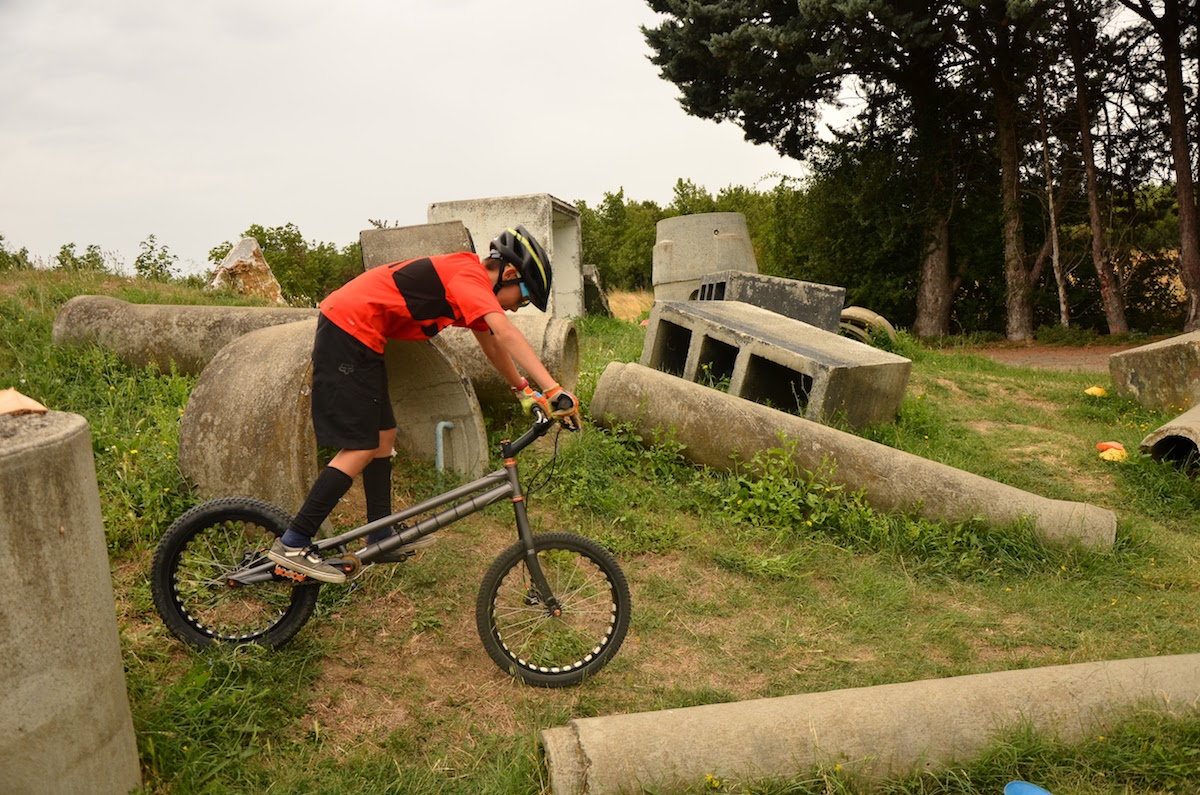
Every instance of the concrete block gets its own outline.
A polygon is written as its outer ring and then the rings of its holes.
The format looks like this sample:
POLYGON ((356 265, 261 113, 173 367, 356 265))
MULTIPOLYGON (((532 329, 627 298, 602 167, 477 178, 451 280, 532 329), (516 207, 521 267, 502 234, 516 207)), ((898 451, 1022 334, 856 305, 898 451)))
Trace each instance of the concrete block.
POLYGON ((737 301, 754 305, 833 333, 838 333, 841 314, 845 300, 845 288, 742 271, 723 271, 702 276, 698 300, 714 300, 737 301))
POLYGON ((728 383, 728 393, 822 422, 843 420, 852 428, 893 420, 899 411, 911 370, 912 361, 746 303, 725 301, 655 302, 640 364, 695 382, 728 383))
MULTIPOLYGON (((424 257, 468 251, 476 251, 471 235, 461 221, 442 222, 402 227, 364 230, 360 232, 360 243, 365 271, 386 264, 424 257)), ((485 246, 491 238, 483 240, 485 246)))
POLYGON ((655 300, 681 301, 695 299, 698 294, 702 276, 713 272, 733 270, 757 273, 758 269, 745 218, 741 213, 726 212, 688 215, 664 219, 656 224, 656 241, 652 257, 652 280, 655 300))
POLYGON ((1200 403, 1200 330, 1114 354, 1109 357, 1109 366, 1116 393, 1121 397, 1130 398, 1147 407, 1181 411, 1200 403))
MULTIPOLYGON (((468 230, 479 252, 486 252, 490 241, 506 228, 524 225, 545 249, 551 260, 554 278, 547 312, 560 317, 574 318, 585 315, 583 278, 581 273, 582 257, 582 243, 579 211, 572 205, 549 194, 526 195, 430 203, 426 219, 432 224, 460 220, 468 230)), ((537 308, 525 307, 521 313, 537 312, 537 308)))
MULTIPOLYGON (((181 422, 179 467, 205 497, 243 495, 265 499, 289 511, 297 511, 318 475, 316 442, 311 420, 311 352, 317 322, 315 318, 291 324, 264 328, 242 336, 222 349, 203 371, 189 399, 181 422)), ((426 342, 390 341, 384 351, 393 408, 398 423, 397 448, 432 461, 436 458, 438 422, 451 421, 455 427, 444 435, 444 465, 470 479, 484 474, 488 461, 488 443, 479 403, 467 378, 436 337, 426 342)))
POLYGON ((786 449, 799 467, 816 473, 827 460, 837 463, 829 478, 849 491, 862 491, 869 504, 876 510, 909 512, 931 520, 957 522, 980 518, 1000 528, 1019 521, 1029 521, 1042 540, 1055 545, 1081 544, 1098 549, 1112 548, 1117 521, 1112 511, 1084 503, 1047 498, 733 396, 640 365, 612 362, 599 379, 589 409, 596 424, 631 423, 644 438, 669 429, 688 460, 711 468, 727 470, 752 463, 756 455, 765 450, 786 449))
POLYGON ((1167 461, 1187 472, 1196 473, 1200 463, 1200 403, 1147 435, 1140 444, 1139 448, 1142 453, 1150 456, 1157 461, 1167 461))
POLYGON ((0 790, 6 793, 90 793, 122 795, 140 787, 140 765, 126 688, 112 585, 89 427, 79 415, 51 411, 42 415, 0 416, 0 563, 6 575, 0 598, 0 790))

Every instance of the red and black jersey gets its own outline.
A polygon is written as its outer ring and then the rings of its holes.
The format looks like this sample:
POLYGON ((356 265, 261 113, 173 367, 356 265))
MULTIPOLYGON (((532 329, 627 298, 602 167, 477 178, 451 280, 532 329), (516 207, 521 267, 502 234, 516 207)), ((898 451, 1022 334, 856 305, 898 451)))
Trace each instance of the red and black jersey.
POLYGON ((322 315, 378 353, 383 352, 386 339, 426 340, 450 325, 485 331, 488 327, 483 319, 486 314, 503 311, 494 293, 490 275, 475 253, 463 252, 383 265, 367 271, 332 293, 319 305, 322 315))

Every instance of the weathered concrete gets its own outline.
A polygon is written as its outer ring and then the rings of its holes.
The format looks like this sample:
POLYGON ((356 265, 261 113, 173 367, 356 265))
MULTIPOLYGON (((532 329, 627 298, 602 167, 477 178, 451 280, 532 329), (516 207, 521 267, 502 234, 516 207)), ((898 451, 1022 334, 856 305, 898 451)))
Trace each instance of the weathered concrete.
POLYGON ((838 765, 868 781, 939 768, 972 758, 1004 732, 1030 727, 1070 743, 1085 739, 1140 708, 1193 716, 1200 698, 1200 655, 1182 655, 1029 669, 632 714, 577 719, 540 733, 553 795, 604 795, 639 792, 651 787, 671 792, 702 787, 708 775, 745 784, 758 780, 793 777, 820 765, 838 765))
POLYGON ((664 219, 656 224, 656 241, 652 256, 652 280, 655 300, 682 301, 696 299, 704 274, 731 270, 757 273, 758 267, 743 214, 728 212, 687 215, 664 219))
POLYGON ((815 472, 827 461, 836 465, 830 479, 852 490, 862 489, 868 502, 876 509, 905 511, 936 520, 963 521, 979 517, 999 527, 1027 519, 1045 541, 1057 544, 1081 543, 1088 547, 1110 548, 1115 538, 1116 514, 1090 504, 1048 499, 709 388, 639 365, 614 362, 607 367, 597 384, 589 409, 594 421, 607 427, 615 423, 631 423, 648 439, 655 430, 673 429, 675 439, 684 445, 682 454, 692 461, 721 470, 751 462, 758 452, 788 446, 800 467, 815 472))
POLYGON ((140 786, 140 766, 127 694, 90 434, 87 423, 80 415, 53 412, 0 417, 0 566, 6 574, 0 593, 0 787, 5 793, 126 793, 140 786))
POLYGON ((656 301, 651 311, 641 364, 693 381, 729 382, 728 393, 799 413, 814 421, 844 420, 852 429, 895 419, 901 405, 911 369, 912 361, 750 304, 733 301, 700 301, 682 302, 656 301))
POLYGON ((846 288, 733 270, 707 274, 701 277, 698 300, 737 301, 754 305, 832 333, 838 333, 841 314, 845 299, 846 288))
POLYGON ((1114 354, 1109 357, 1110 372, 1117 395, 1135 400, 1144 406, 1179 411, 1200 404, 1200 330, 1114 354))
POLYGON ((1197 405, 1149 434, 1141 442, 1140 451, 1156 460, 1166 460, 1180 467, 1191 468, 1200 465, 1200 405, 1197 405))
MULTIPOLYGON (((522 333, 559 384, 569 391, 574 391, 578 380, 579 354, 578 334, 573 321, 541 313, 509 313, 508 317, 522 333)), ((514 399, 508 384, 482 352, 473 333, 468 329, 451 327, 442 331, 436 338, 445 345, 445 351, 467 375, 481 404, 490 406, 511 403, 514 399)))
MULTIPOLYGON (((105 296, 79 296, 68 301, 56 316, 52 338, 56 344, 94 342, 115 352, 127 363, 139 367, 153 364, 167 372, 173 362, 181 373, 198 374, 227 343, 260 328, 316 318, 318 309, 263 308, 177 305, 138 305, 105 296)), ((566 389, 575 390, 579 362, 577 333, 572 321, 537 313, 511 313, 507 316, 523 333, 547 367, 566 389)), ((513 399, 505 381, 486 359, 468 329, 447 328, 439 335, 439 345, 468 373, 480 400, 486 404, 507 403, 513 399)))
MULTIPOLYGON (((179 468, 207 497, 237 494, 263 498, 291 511, 297 510, 318 474, 315 438, 311 421, 311 353, 317 320, 311 320, 260 329, 243 336, 223 348, 203 371, 189 399, 181 424, 179 468)), ((439 422, 450 421, 455 425, 444 437, 444 465, 470 478, 484 474, 488 460, 487 437, 478 401, 467 378, 449 356, 444 345, 436 337, 428 342, 389 342, 384 352, 393 407, 399 427, 396 448, 433 461, 436 456, 436 429, 439 422)))
POLYGON ((132 304, 107 296, 81 295, 71 299, 60 309, 53 324, 52 339, 56 346, 93 342, 116 353, 126 363, 138 367, 154 365, 166 373, 173 363, 181 373, 198 374, 225 345, 248 332, 271 325, 295 322, 300 319, 317 316, 317 309, 188 305, 152 305, 132 304))
MULTIPOLYGON (((571 204, 548 194, 526 195, 431 203, 426 211, 429 223, 460 221, 466 226, 479 252, 486 253, 491 240, 506 228, 524 225, 545 249, 551 260, 553 271, 552 290, 548 306, 548 313, 562 317, 573 318, 585 315, 582 273, 582 243, 579 211, 571 204)), ((520 313, 536 313, 537 308, 525 307, 520 313)))
POLYGON ((391 263, 405 261, 417 258, 467 251, 476 251, 471 235, 461 221, 378 229, 360 231, 360 244, 365 270, 391 263))
POLYGON ((212 277, 206 286, 207 290, 229 289, 238 294, 263 298, 277 305, 282 305, 286 303, 279 283, 272 272, 256 239, 248 236, 236 243, 215 270, 212 277))

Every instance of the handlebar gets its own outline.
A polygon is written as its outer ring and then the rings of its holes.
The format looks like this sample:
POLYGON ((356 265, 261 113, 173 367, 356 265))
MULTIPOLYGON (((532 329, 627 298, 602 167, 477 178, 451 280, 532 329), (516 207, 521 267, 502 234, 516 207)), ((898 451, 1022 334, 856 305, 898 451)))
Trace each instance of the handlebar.
MULTIPOLYGON (((556 423, 552 417, 547 416, 542 407, 536 404, 531 408, 535 423, 524 434, 514 441, 502 441, 502 454, 507 458, 517 454, 531 443, 540 438, 550 431, 556 423)), ((561 426, 570 431, 579 431, 579 427, 570 423, 565 419, 561 419, 561 426)))

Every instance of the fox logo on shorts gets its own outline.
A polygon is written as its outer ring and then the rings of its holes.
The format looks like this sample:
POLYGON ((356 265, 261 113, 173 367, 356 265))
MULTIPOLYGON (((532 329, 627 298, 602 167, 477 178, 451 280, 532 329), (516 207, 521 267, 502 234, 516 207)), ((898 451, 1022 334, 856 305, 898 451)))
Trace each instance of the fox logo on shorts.
POLYGON ((354 372, 354 367, 352 363, 346 362, 339 365, 338 370, 344 375, 349 375, 354 372))

